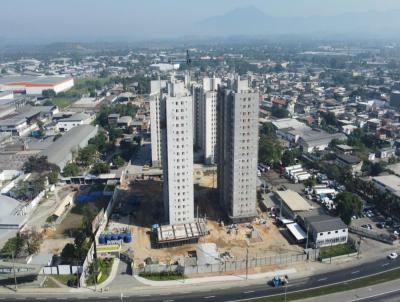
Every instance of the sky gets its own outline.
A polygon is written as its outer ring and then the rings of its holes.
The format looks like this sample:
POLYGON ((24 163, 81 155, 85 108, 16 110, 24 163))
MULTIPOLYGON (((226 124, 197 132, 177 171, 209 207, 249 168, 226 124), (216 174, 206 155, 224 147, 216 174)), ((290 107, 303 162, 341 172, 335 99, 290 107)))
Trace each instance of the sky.
POLYGON ((372 11, 387 11, 400 9, 400 0, 0 0, 0 40, 24 42, 41 41, 53 42, 90 40, 94 41, 121 40, 119 41, 159 39, 185 35, 192 24, 209 17, 224 14, 236 8, 246 6, 254 6, 269 15, 278 17, 311 16, 327 16, 348 13, 372 11))

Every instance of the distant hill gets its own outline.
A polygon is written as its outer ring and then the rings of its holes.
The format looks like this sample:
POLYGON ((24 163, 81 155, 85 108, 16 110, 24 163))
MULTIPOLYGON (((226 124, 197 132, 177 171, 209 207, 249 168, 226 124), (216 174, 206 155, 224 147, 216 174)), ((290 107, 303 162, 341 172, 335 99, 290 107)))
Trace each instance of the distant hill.
POLYGON ((273 17, 252 6, 248 6, 235 9, 225 14, 207 18, 194 24, 191 29, 191 34, 207 36, 251 35, 261 35, 304 34, 325 34, 334 35, 341 34, 349 36, 352 35, 365 35, 384 36, 400 34, 400 11, 353 13, 331 16, 322 16, 285 18, 273 17))

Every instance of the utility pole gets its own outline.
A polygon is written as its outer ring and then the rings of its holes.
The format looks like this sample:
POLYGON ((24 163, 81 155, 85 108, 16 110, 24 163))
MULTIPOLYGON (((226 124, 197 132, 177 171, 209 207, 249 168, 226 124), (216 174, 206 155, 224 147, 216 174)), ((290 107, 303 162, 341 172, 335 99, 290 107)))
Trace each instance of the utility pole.
POLYGON ((306 241, 306 251, 308 249, 309 239, 309 223, 307 226, 307 233, 306 238, 307 236, 306 241))
POLYGON ((362 240, 361 236, 359 236, 358 247, 357 254, 357 258, 359 258, 360 254, 361 244, 362 240))
POLYGON ((246 280, 248 280, 248 252, 249 254, 248 248, 246 248, 246 280))
POLYGON ((288 280, 285 280, 285 289, 284 298, 285 300, 283 301, 287 302, 287 282, 286 281, 288 280))
POLYGON ((15 291, 17 291, 18 290, 17 285, 17 281, 15 267, 15 258, 14 251, 11 252, 13 267, 13 271, 15 286, 15 291))

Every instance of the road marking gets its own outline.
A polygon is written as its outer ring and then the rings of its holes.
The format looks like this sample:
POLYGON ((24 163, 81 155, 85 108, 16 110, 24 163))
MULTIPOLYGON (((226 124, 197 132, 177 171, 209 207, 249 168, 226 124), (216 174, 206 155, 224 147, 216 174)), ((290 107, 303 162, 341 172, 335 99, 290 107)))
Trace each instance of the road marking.
POLYGON ((163 302, 173 302, 175 300, 163 300, 163 302))
POLYGON ((47 298, 36 298, 36 300, 47 300, 47 298))
POLYGON ((319 282, 327 280, 329 278, 323 278, 316 280, 319 281, 319 282))
POLYGON ((256 291, 253 290, 248 291, 242 292, 245 294, 253 293, 256 291))
POLYGON ((389 265, 389 263, 386 263, 381 266, 384 267, 385 267, 389 265))
POLYGON ((352 274, 357 274, 361 271, 356 270, 358 271, 354 271, 350 273, 352 274))
POLYGON ((27 298, 23 297, 25 298, 16 298, 16 300, 25 300, 27 298))
POLYGON ((214 297, 216 296, 208 296, 204 297, 204 299, 216 298, 214 297))
POLYGON ((380 296, 383 296, 388 294, 395 293, 400 291, 399 289, 397 289, 395 290, 389 291, 382 293, 377 294, 366 297, 364 297, 352 300, 346 301, 349 302, 353 302, 367 300, 372 298, 376 298, 380 296))

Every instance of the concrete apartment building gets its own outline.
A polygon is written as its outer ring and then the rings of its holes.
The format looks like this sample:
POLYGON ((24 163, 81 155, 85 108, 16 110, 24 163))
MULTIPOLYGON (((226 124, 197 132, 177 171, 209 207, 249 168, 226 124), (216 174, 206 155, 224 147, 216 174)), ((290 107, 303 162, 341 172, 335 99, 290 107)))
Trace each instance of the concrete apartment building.
POLYGON ((242 80, 238 76, 231 85, 230 89, 221 87, 218 91, 218 101, 217 116, 218 120, 217 141, 218 185, 220 203, 226 211, 229 217, 233 221, 245 221, 257 216, 256 206, 257 198, 256 194, 257 178, 258 142, 258 123, 259 101, 259 94, 251 91, 246 80, 242 80))
POLYGON ((166 81, 156 80, 152 80, 150 83, 151 88, 150 95, 150 118, 151 140, 151 152, 152 166, 157 167, 161 167, 161 143, 160 120, 160 100, 162 92, 166 87, 166 81))
POLYGON ((161 144, 161 155, 163 171, 163 180, 164 206, 166 218, 171 225, 177 224, 190 223, 194 221, 194 199, 193 176, 193 108, 192 97, 185 87, 183 82, 176 82, 173 78, 168 85, 168 93, 161 95, 159 105, 161 144))
POLYGON ((221 78, 212 78, 204 77, 202 85, 195 86, 193 95, 194 109, 194 144, 197 150, 201 153, 204 163, 210 165, 215 164, 215 155, 217 128, 217 116, 216 112, 217 108, 217 91, 218 87, 221 83, 221 78))

